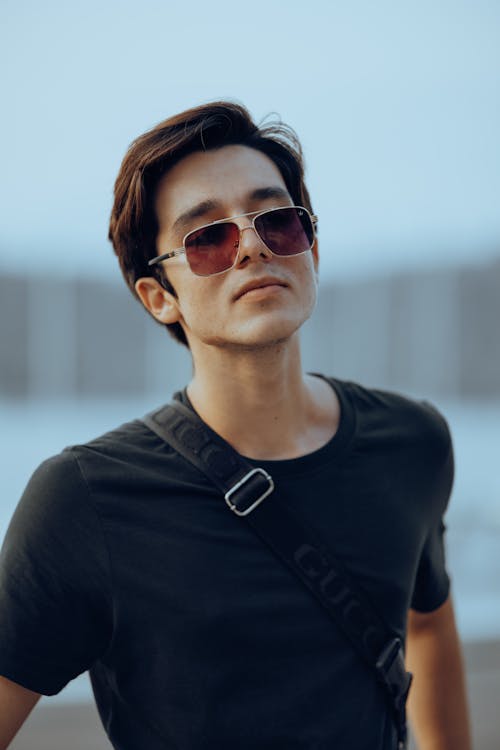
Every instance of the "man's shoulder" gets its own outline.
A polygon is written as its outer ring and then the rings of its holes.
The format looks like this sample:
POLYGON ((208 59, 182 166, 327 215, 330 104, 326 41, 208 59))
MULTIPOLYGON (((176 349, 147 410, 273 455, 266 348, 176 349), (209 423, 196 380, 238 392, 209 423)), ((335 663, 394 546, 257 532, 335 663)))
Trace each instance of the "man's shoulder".
POLYGON ((64 456, 71 456, 78 464, 83 474, 87 476, 104 473, 122 475, 136 471, 142 468, 146 469, 163 457, 172 454, 172 449, 138 417, 123 423, 85 442, 74 444, 66 447, 60 455, 59 460, 64 460, 64 456))
POLYGON ((151 439, 154 435, 141 418, 136 418, 120 424, 106 431, 87 441, 71 445, 65 448, 63 453, 69 452, 78 455, 86 451, 112 456, 136 450, 147 449, 150 447, 151 439))
POLYGON ((71 485, 89 489, 94 479, 107 475, 126 475, 133 472, 139 467, 148 465, 148 458, 159 454, 172 452, 170 448, 153 432, 146 425, 140 417, 118 425, 84 442, 71 444, 65 447, 58 453, 48 457, 38 466, 33 475, 37 483, 42 483, 46 486, 66 486, 71 485))
POLYGON ((435 405, 427 400, 403 394, 398 391, 364 385, 358 382, 333 378, 333 382, 343 391, 345 397, 349 399, 354 409, 359 430, 399 440, 415 440, 426 441, 441 452, 448 453, 451 441, 450 432, 447 420, 435 405))

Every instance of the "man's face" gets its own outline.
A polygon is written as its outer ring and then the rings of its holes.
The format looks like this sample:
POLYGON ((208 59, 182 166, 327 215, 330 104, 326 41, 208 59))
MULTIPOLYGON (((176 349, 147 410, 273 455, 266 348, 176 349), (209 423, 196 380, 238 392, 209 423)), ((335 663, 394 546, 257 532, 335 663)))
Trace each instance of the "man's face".
MULTIPOLYGON (((167 260, 163 263, 164 272, 176 291, 177 299, 167 293, 170 318, 162 322, 180 322, 194 354, 199 343, 221 347, 260 348, 289 338, 311 314, 316 298, 317 247, 299 256, 277 257, 272 254, 251 228, 241 233, 239 255, 235 266, 223 274, 207 277, 196 276, 190 269, 184 255, 167 260), (266 282, 276 280, 275 284, 239 296, 244 285, 259 280, 266 282)), ((159 183, 155 204, 159 228, 156 245, 159 254, 181 247, 184 234, 202 225, 216 220, 260 210, 293 204, 277 166, 263 153, 245 146, 231 145, 215 150, 190 154, 173 167, 159 183), (186 220, 179 224, 179 217, 187 216, 186 220)), ((252 224, 248 217, 234 219, 241 229, 252 224)))

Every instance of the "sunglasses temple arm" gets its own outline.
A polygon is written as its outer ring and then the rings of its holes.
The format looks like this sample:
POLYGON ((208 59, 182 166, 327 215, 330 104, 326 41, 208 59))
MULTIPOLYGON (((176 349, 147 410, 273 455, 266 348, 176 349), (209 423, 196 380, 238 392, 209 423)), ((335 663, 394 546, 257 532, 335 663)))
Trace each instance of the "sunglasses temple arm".
POLYGON ((148 261, 148 266, 152 266, 163 261, 183 254, 186 252, 184 248, 179 248, 179 249, 157 256, 152 259, 148 261))

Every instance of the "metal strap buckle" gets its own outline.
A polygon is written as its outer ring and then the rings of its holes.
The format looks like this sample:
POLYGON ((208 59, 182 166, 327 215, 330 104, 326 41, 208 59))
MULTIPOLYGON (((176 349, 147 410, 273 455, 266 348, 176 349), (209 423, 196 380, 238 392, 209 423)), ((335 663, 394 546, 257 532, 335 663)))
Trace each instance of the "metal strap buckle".
MULTIPOLYGON (((258 467, 251 470, 228 491, 224 496, 226 502, 230 509, 239 516, 246 516, 270 494, 274 488, 274 483, 272 477, 263 469, 258 467), (232 501, 233 496, 245 485, 256 475, 261 475, 268 483, 268 488, 255 499, 251 496, 250 500, 252 501, 250 505, 242 510, 238 507, 237 503, 232 501)), ((246 488, 247 493, 250 490, 246 488)))
POLYGON ((376 668, 380 678, 391 694, 395 711, 395 718, 398 737, 398 750, 404 750, 407 746, 407 733, 405 705, 412 680, 412 675, 406 671, 402 644, 401 639, 396 637, 389 642, 383 650, 376 663, 376 668))
POLYGON ((382 652, 376 664, 376 668, 380 677, 395 698, 400 700, 407 696, 408 680, 404 664, 404 660, 401 640, 398 638, 394 638, 387 645, 382 652))

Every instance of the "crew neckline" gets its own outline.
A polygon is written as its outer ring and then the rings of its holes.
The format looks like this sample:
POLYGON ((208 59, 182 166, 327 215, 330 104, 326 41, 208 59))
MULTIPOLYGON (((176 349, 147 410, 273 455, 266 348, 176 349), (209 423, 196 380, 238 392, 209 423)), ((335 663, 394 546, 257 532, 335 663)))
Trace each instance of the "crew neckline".
MULTIPOLYGON (((286 459, 256 459, 240 454, 244 460, 253 466, 262 468, 274 476, 295 474, 307 471, 314 471, 333 461, 338 462, 341 455, 345 453, 355 433, 355 412, 351 398, 345 386, 345 382, 333 377, 327 377, 319 373, 312 372, 307 374, 323 379, 333 388, 339 400, 340 408, 339 422, 335 433, 326 443, 319 448, 309 453, 297 457, 286 459)), ((179 400, 187 406, 200 418, 189 398, 186 387, 178 393, 179 400)))

